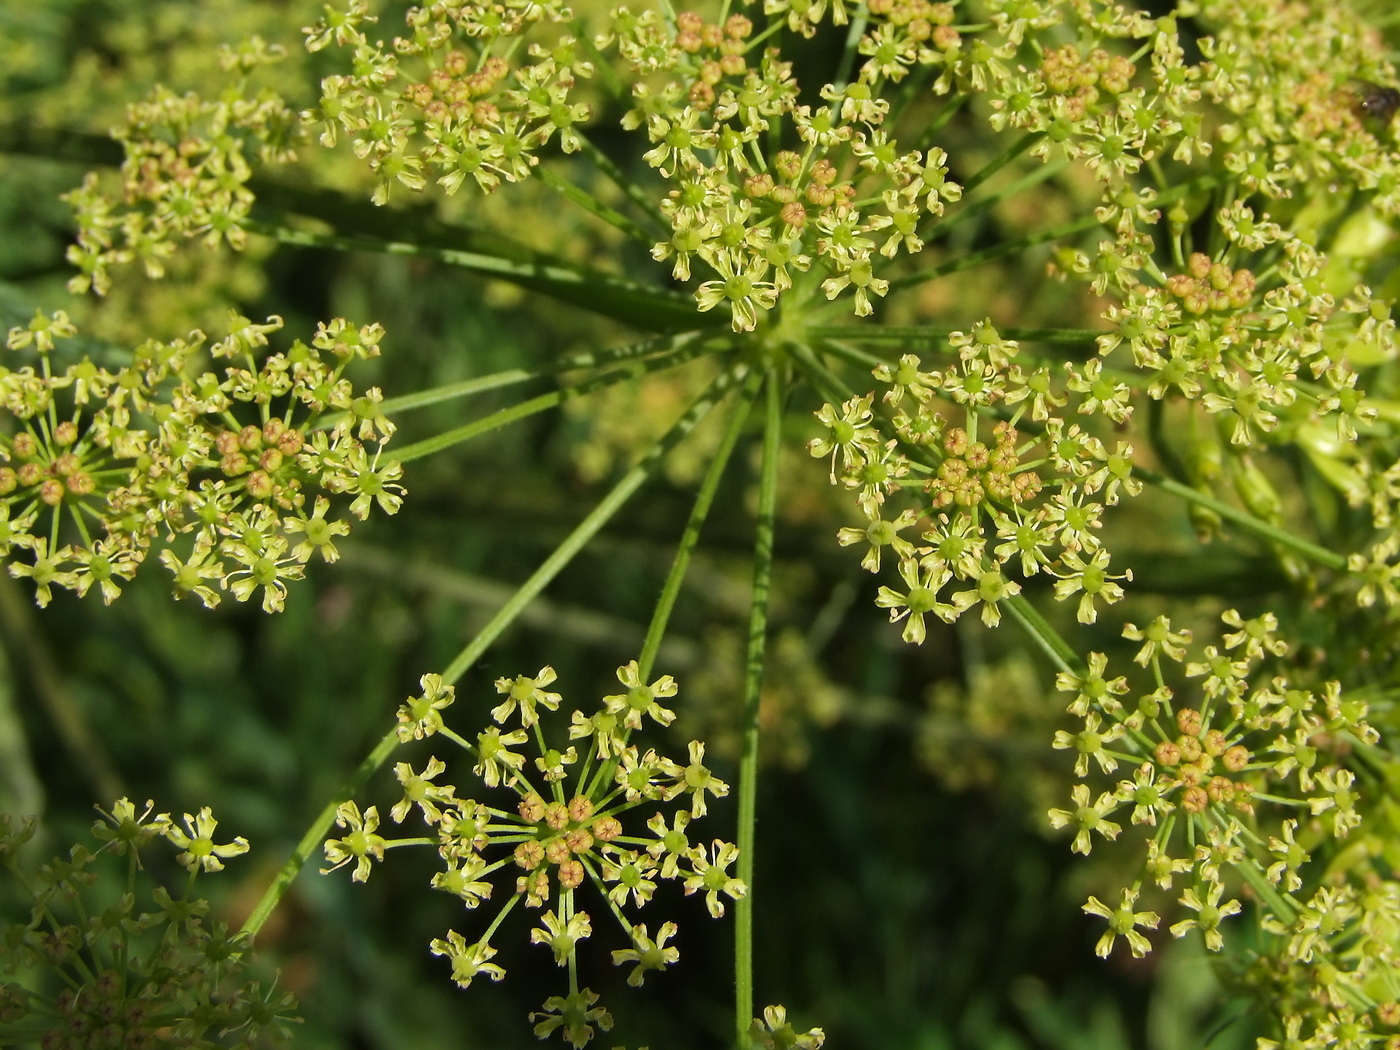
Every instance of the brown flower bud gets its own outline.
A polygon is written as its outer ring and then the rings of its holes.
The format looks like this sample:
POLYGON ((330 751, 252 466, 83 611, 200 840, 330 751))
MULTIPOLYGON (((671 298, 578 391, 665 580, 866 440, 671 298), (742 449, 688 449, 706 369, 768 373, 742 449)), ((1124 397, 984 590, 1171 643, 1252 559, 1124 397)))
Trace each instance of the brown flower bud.
POLYGON ((553 801, 545 804, 543 819, 546 825, 555 830, 561 830, 569 824, 569 814, 567 806, 561 802, 553 801))
POLYGON ((592 831, 596 840, 602 842, 611 842, 621 834, 623 829, 621 823, 617 818, 608 816, 598 819, 592 824, 592 831))
POLYGON ((594 802, 586 796, 576 796, 569 801, 567 809, 570 819, 579 824, 585 823, 592 815, 594 811, 594 802))
POLYGON ((582 884, 585 877, 585 870, 582 864, 575 860, 569 860, 559 865, 558 879, 561 886, 567 889, 572 889, 582 884))
POLYGON ((1180 804, 1182 808, 1191 813, 1200 813, 1206 808, 1210 800, 1208 793, 1199 786, 1193 786, 1186 789, 1181 796, 1180 804))
POLYGON ((564 835, 564 841, 571 853, 578 854, 584 853, 593 847, 594 837, 586 828, 573 828, 564 835))
POLYGON ((1222 762, 1226 769, 1232 772, 1239 772, 1247 765, 1251 757, 1250 753, 1243 745, 1234 745, 1225 750, 1222 756, 1222 762))
POLYGON ((544 849, 538 841, 529 840, 516 845, 514 852, 514 861, 520 867, 528 871, 533 871, 544 861, 544 849))
POLYGON ((526 822, 537 823, 544 819, 545 805, 541 797, 536 794, 531 794, 524 797, 517 806, 518 813, 526 822))

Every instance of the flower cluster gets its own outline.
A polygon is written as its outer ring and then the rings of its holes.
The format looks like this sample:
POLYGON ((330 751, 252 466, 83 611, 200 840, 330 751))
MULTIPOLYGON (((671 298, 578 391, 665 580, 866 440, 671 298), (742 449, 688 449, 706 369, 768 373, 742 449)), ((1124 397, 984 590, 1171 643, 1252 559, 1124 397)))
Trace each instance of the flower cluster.
POLYGON ((1133 447, 1121 440, 1113 447, 1051 412, 1074 398, 1082 415, 1124 416, 1129 410, 1117 388, 1092 365, 1059 379, 1048 365, 1022 366, 1019 346, 985 322, 948 337, 959 363, 926 373, 914 354, 875 370, 888 412, 877 417, 872 393, 817 413, 827 434, 808 443, 813 456, 831 459, 831 479, 853 490, 868 524, 839 531, 842 545, 865 544, 864 568, 879 573, 885 549, 893 555, 905 589, 882 587, 877 600, 896 621, 905 619, 904 640, 922 643, 930 614, 949 622, 976 605, 989 626, 1000 621, 999 601, 1021 591, 1017 579, 1044 573, 1054 577, 1057 598, 1077 597, 1077 619, 1095 623, 1100 605, 1121 599, 1128 574, 1114 575, 1098 533, 1103 507, 1139 491, 1142 484, 1132 476, 1133 447), (960 405, 964 426, 953 425, 940 409, 960 405), (1038 435, 1017 429, 1026 416, 1038 435))
MULTIPOLYGON (((1103 382, 1112 374, 1125 397, 1192 404, 1181 417, 1183 480, 1214 499, 1236 498, 1258 517, 1274 521, 1282 504, 1269 474, 1249 457, 1262 446, 1298 445, 1328 484, 1353 508, 1368 507, 1379 530, 1392 520, 1396 490, 1392 442, 1356 442, 1359 432, 1379 437, 1378 408, 1364 393, 1363 371, 1398 355, 1390 304, 1361 283, 1350 260, 1400 206, 1400 160, 1384 122, 1369 113, 1350 76, 1387 82, 1395 78, 1354 13, 1339 5, 1313 16, 1263 0, 1231 4, 1214 0, 1185 9, 1204 31, 1201 63, 1187 62, 1178 15, 1158 19, 1110 5, 1045 4, 992 18, 1003 50, 1025 57, 1032 36, 1058 23, 1077 31, 1080 43, 1035 49, 1036 63, 1005 64, 992 93, 993 125, 1015 127, 1040 138, 1033 152, 1048 159, 1057 152, 1085 164, 1098 179, 1096 216, 1106 233, 1092 249, 1058 248, 1054 268, 1107 298, 1095 367, 1103 382), (1338 204, 1318 202, 1313 187, 1325 182, 1367 194, 1367 205, 1332 234, 1323 228, 1341 217, 1338 204), (1198 175, 1190 165, 1215 153, 1217 170, 1198 175), (1210 201, 1209 190, 1222 179, 1231 186, 1222 203, 1210 201), (1213 447, 1217 430, 1227 439, 1225 449, 1213 447), (1156 166, 1151 184, 1135 178, 1156 166)), ((1350 565, 1357 604, 1394 600, 1395 552, 1384 531, 1350 565)), ((1216 523, 1203 511, 1196 516, 1205 531, 1216 523)))
POLYGON ((315 52, 331 44, 352 50, 352 72, 323 78, 319 106, 302 117, 320 131, 321 144, 333 147, 340 133, 350 136, 356 156, 367 160, 376 177, 375 203, 386 204, 393 184, 422 191, 431 175, 451 195, 470 179, 484 193, 528 177, 541 149, 557 137, 566 153, 581 148, 578 127, 589 119, 589 108, 571 97, 578 77, 592 76, 593 66, 581 55, 576 39, 561 30, 573 16, 561 3, 478 3, 442 0, 409 10, 407 36, 395 38, 390 48, 368 37, 362 28, 375 21, 365 0, 353 0, 344 10, 327 6, 323 20, 305 30, 307 48, 315 52))
POLYGON ((297 341, 286 351, 263 356, 269 334, 282 327, 280 317, 259 324, 231 313, 228 336, 210 345, 201 331, 169 342, 147 341, 121 367, 101 367, 87 356, 58 368, 64 356, 56 341, 75 335, 75 328, 61 311, 9 332, 9 350, 37 354, 37 365, 0 369, 0 406, 10 422, 0 437, 0 549, 12 575, 32 579, 40 606, 49 603, 54 586, 84 594, 95 588, 110 603, 155 545, 179 595, 193 594, 212 608, 223 589, 245 602, 258 593, 266 612, 281 609, 289 580, 300 578, 310 559, 336 560, 335 539, 348 533, 349 523, 329 516, 333 496, 349 496, 349 513, 364 520, 374 503, 390 514, 400 506, 399 465, 379 456, 394 427, 381 412, 378 388, 357 395, 344 372, 351 361, 376 356, 383 331, 377 324, 357 329, 340 318, 320 326, 310 345, 297 341), (221 373, 198 370, 206 356, 227 362, 221 373))
POLYGON ((662 880, 677 880, 687 894, 702 893, 713 917, 725 913, 724 898, 742 898, 746 886, 728 871, 739 855, 735 846, 717 839, 708 845, 692 843, 686 830, 691 820, 706 815, 709 799, 726 796, 729 788, 704 766, 704 743, 691 741, 685 763, 629 742, 633 732, 649 722, 669 726, 675 714, 661 703, 678 692, 670 675, 646 684, 635 661, 617 670, 623 692, 607 696, 594 714, 572 711, 565 748, 549 745, 540 714, 559 710, 562 695, 547 688, 556 680, 552 669, 495 682, 502 700, 491 712, 494 724, 467 741, 444 724, 442 713, 456 695, 436 674, 422 677, 422 692, 399 708, 399 738, 404 741, 440 735, 463 747, 474 761, 471 771, 483 787, 509 799, 478 797, 437 781, 448 765, 433 755, 420 770, 403 761, 394 768, 403 793, 388 815, 397 824, 416 811, 431 833, 427 838, 387 839, 380 832, 380 812, 348 802, 339 807, 337 823, 346 833, 326 842, 327 871, 353 863, 352 879, 364 881, 389 847, 432 844, 444 864, 431 885, 460 898, 468 910, 476 909, 500 888, 490 877, 502 869, 516 872, 512 893, 482 935, 472 941, 455 930, 432 943, 432 952, 450 961, 453 979, 464 988, 480 975, 498 981, 505 975, 490 941, 507 914, 521 904, 539 913, 529 939, 550 949, 556 964, 569 967, 569 994, 550 998, 532 1019, 541 1038, 557 1031, 576 1048, 613 1023, 593 992, 577 985, 576 947, 593 933, 593 916, 580 908, 576 891, 589 882, 598 890, 602 907, 619 925, 630 946, 612 952, 615 965, 632 967, 627 981, 634 986, 677 960, 676 924, 666 921, 653 930, 627 913, 649 902, 662 880), (679 802, 670 820, 658 810, 642 826, 634 812, 644 805, 679 802))
MULTIPOLYGON (((294 160, 300 135, 297 115, 275 92, 228 91, 212 102, 191 93, 181 96, 159 86, 148 100, 130 106, 125 124, 113 132, 125 147, 120 204, 102 189, 102 181, 93 173, 64 198, 74 210, 78 229, 77 242, 68 250, 68 258, 80 271, 69 282, 70 291, 105 293, 111 285, 111 268, 139 261, 149 277, 159 278, 181 241, 196 239, 209 248, 224 242, 240 250, 247 241, 243 227, 255 198, 247 186, 254 162, 273 163, 294 160)), ((247 71, 255 66, 280 59, 282 52, 255 39, 257 46, 223 54, 224 69, 247 71)))
POLYGON ((148 804, 143 812, 123 798, 92 829, 100 844, 94 852, 81 845, 30 874, 21 869, 16 852, 35 831, 34 820, 17 824, 8 816, 0 816, 0 858, 34 908, 25 922, 0 928, 0 1041, 51 1048, 82 1047, 94 1050, 125 1050, 176 1045, 193 1048, 264 1046, 268 1037, 284 1036, 294 1019, 292 999, 251 974, 248 945, 221 922, 206 922, 209 903, 191 895, 197 874, 222 868, 221 860, 248 851, 242 837, 221 846, 213 841, 216 822, 208 809, 184 817, 183 828, 148 804), (141 852, 158 837, 182 850, 178 860, 191 874, 178 897, 162 886, 137 886, 141 852), (127 886, 120 897, 93 894, 90 886, 106 869, 104 857, 121 857, 127 886), (59 978, 57 996, 34 979, 48 972, 59 978))
POLYGON ((1198 929, 1211 950, 1223 947, 1222 922, 1243 908, 1228 892, 1242 880, 1262 914, 1262 927, 1278 940, 1277 962, 1262 966, 1272 983, 1292 989, 1282 1015, 1295 1036, 1303 1020, 1320 1027, 1330 1010, 1374 1004, 1375 977, 1396 963, 1393 931, 1400 883, 1352 873, 1359 882, 1317 885, 1308 861, 1337 853, 1337 843, 1361 824, 1361 787, 1346 763, 1354 751, 1371 749, 1380 736, 1367 722, 1367 704, 1332 681, 1306 689, 1276 670, 1290 648, 1277 636, 1278 620, 1270 613, 1248 620, 1230 609, 1218 645, 1193 646, 1190 632, 1175 630, 1164 615, 1144 627, 1126 625, 1123 637, 1142 643, 1134 660, 1150 672, 1155 689, 1137 693, 1124 676, 1111 676, 1105 656, 1091 652, 1084 671, 1059 675, 1058 688, 1073 695, 1069 710, 1083 725, 1077 732, 1058 731, 1053 746, 1077 753, 1071 808, 1050 810, 1051 826, 1074 830, 1074 850, 1088 854, 1097 840, 1115 840, 1128 824, 1146 829, 1145 854, 1137 876, 1113 908, 1092 896, 1084 910, 1108 921, 1097 951, 1106 956, 1120 935, 1138 957, 1152 947, 1142 930, 1156 929, 1158 914, 1134 908, 1146 883, 1175 892, 1188 914, 1169 928, 1177 938, 1198 929), (1331 961, 1326 973, 1309 966, 1317 957, 1331 961), (1110 778, 1106 790, 1091 789, 1089 780, 1110 778))
MULTIPOLYGON (((673 260, 673 276, 686 281, 697 259, 711 276, 695 289, 698 309, 728 308, 735 331, 751 330, 790 288, 800 304, 816 293, 816 281, 804 279, 816 262, 821 292, 830 300, 850 288, 857 316, 873 312, 871 296, 884 296, 890 285, 875 269, 898 254, 921 251, 920 224, 960 198, 962 189, 947 177, 947 156, 941 148, 901 150, 884 125, 891 105, 880 93, 903 78, 914 61, 936 61, 937 49, 903 49, 885 38, 885 21, 865 35, 859 49, 865 58, 853 83, 824 85, 821 106, 801 104, 791 65, 773 47, 751 56, 753 24, 746 15, 732 14, 720 25, 687 11, 665 26, 650 10, 637 15, 624 11, 614 26, 618 51, 637 77, 632 90, 636 107, 624 117, 624 127, 644 127, 654 147, 644 158, 674 186, 661 206, 672 235, 652 250, 656 260, 673 260)), ((950 5, 934 5, 939 19, 952 20, 950 5)))

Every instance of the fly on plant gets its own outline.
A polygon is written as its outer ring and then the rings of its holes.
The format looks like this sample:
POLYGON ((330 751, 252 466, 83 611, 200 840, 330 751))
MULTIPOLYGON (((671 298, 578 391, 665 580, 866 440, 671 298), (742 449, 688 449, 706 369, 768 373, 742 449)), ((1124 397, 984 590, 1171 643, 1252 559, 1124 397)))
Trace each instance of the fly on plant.
POLYGON ((1359 116, 1373 119, 1382 125, 1389 126, 1400 107, 1400 89, 1385 86, 1357 78, 1353 81, 1352 90, 1356 100, 1356 109, 1359 116))

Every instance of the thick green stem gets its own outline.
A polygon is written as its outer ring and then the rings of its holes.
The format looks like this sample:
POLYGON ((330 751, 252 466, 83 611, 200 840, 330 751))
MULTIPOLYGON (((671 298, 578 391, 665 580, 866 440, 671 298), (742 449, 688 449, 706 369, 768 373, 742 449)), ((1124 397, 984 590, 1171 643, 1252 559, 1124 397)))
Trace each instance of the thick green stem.
POLYGON ((748 890, 736 903, 735 963, 736 1046, 743 1047, 753 1010, 753 946, 754 860, 758 774, 759 718, 767 633, 768 606, 771 578, 783 394, 780 376, 776 369, 768 374, 765 386, 766 404, 763 451, 760 479, 746 667, 741 756, 739 773, 737 842, 739 853, 736 871, 748 890))
POLYGON ((648 331, 664 331, 694 327, 697 319, 694 304, 688 297, 598 271, 574 267, 556 260, 540 261, 521 260, 477 252, 355 235, 320 234, 250 218, 241 224, 249 232, 262 235, 290 245, 346 251, 361 251, 429 259, 513 283, 648 331))
POLYGON ((762 374, 756 371, 750 375, 732 415, 727 429, 702 481, 668 575, 665 581, 649 626, 638 661, 642 680, 648 680, 658 651, 702 528, 712 504, 714 496, 757 393, 762 374))
POLYGON ((1058 670, 1070 673, 1081 671, 1083 666, 1079 656, 1023 595, 1014 595, 1002 599, 1000 603, 1047 656, 1058 670))
MULTIPOLYGON (((740 363, 719 375, 667 433, 570 534, 498 612, 449 664, 442 674, 444 682, 454 685, 541 591, 597 533, 656 470, 666 454, 690 433, 732 386, 747 373, 747 365, 740 363)), ((256 934, 332 826, 338 805, 354 797, 377 769, 381 767, 399 743, 396 727, 385 735, 337 793, 318 814, 241 929, 250 938, 256 934)))
POLYGON ((1340 572, 1347 570, 1346 557, 1296 536, 1216 498, 1146 468, 1134 467, 1134 475, 1164 491, 1212 510, 1223 519, 1256 536, 1279 544, 1324 567, 1340 572))
POLYGON ((632 221, 574 183, 556 174, 552 169, 542 166, 536 170, 542 181, 570 201, 584 209, 645 247, 650 248, 656 239, 632 221))
POLYGON ((672 352, 647 361, 593 376, 581 383, 561 388, 505 408, 479 419, 396 450, 394 458, 401 462, 408 462, 440 451, 597 390, 650 373, 682 364, 710 350, 719 349, 699 339, 694 332, 668 338, 668 342, 678 348, 672 352))
POLYGON ((890 292, 972 268, 985 262, 1006 256, 1019 254, 1029 247, 1056 240, 1089 230, 1101 225, 1098 219, 1091 215, 1006 241, 980 251, 967 253, 942 265, 890 280, 890 292))

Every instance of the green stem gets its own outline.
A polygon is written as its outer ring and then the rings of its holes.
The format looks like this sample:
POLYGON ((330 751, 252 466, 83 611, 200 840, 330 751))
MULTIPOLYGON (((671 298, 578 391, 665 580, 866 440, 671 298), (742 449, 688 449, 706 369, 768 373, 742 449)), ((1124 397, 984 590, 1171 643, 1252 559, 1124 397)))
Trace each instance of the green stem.
MULTIPOLYGON (((379 406, 381 411, 387 415, 429 406, 544 377, 552 373, 554 368, 535 371, 516 368, 494 373, 386 399, 379 406)), ((346 413, 339 413, 334 416, 327 416, 317 422, 324 426, 332 426, 348 417, 346 413)))
MULTIPOLYGON (((677 336, 665 335, 622 346, 596 351, 587 351, 560 358, 537 370, 511 369, 429 389, 386 399, 379 406, 386 416, 537 379, 544 379, 565 372, 600 367, 647 356, 677 345, 677 336)), ((348 413, 335 413, 321 418, 316 425, 329 427, 348 418, 348 413)), ((716 328, 693 333, 698 335, 719 333, 722 329, 716 328)))
POLYGON ((567 199, 649 249, 655 242, 656 238, 650 235, 630 219, 615 210, 576 184, 556 174, 551 168, 541 166, 535 170, 542 181, 567 199))
POLYGON ((997 244, 981 251, 968 253, 944 264, 890 280, 890 292, 906 287, 962 271, 1001 257, 1017 254, 1032 246, 1060 239, 1101 225, 1098 219, 1091 215, 997 244))
POLYGON ((994 159, 963 183, 963 194, 969 193, 1018 157, 1030 149, 1045 136, 1045 132, 1028 132, 1008 147, 1004 152, 994 159))
POLYGON ((341 804, 353 798, 399 744, 397 727, 388 731, 316 817, 240 929, 240 934, 253 939, 276 907, 311 855, 324 840, 335 819, 336 812, 341 804))
POLYGON ((940 219, 924 233, 924 240, 930 241, 945 234, 954 227, 994 207, 1003 200, 1007 200, 1056 176, 1068 166, 1067 159, 1045 164, 1014 182, 985 197, 960 207, 950 216, 940 219))
POLYGON ((42 127, 25 122, 0 124, 0 153, 42 157, 46 159, 79 164, 115 167, 121 165, 125 154, 121 144, 108 136, 62 128, 42 127))
POLYGON ((1060 635, 1023 595, 1014 595, 1002 599, 1000 603, 1047 656, 1058 670, 1073 674, 1083 670, 1083 665, 1078 655, 1060 635))
MULTIPOLYGON (((610 157, 585 136, 579 135, 584 151, 599 169, 623 191, 656 225, 658 230, 665 231, 670 230, 670 224, 657 206, 654 198, 650 196, 635 182, 627 177, 610 157)), ((649 248, 655 240, 663 238, 664 234, 650 235, 643 232, 648 238, 646 243, 649 248)))
POLYGON ((664 583, 639 656, 640 677, 648 680, 668 622, 715 494, 753 403, 762 375, 755 370, 746 382, 727 429, 702 481, 668 575, 664 583))
POLYGON ((718 376, 663 437, 614 487, 522 585, 481 631, 453 660, 443 672, 444 681, 455 683, 519 614, 618 511, 622 506, 657 469, 664 456, 690 433, 732 386, 747 374, 747 365, 740 363, 718 376))
MULTIPOLYGON (((718 376, 663 437, 574 530, 449 664, 442 674, 444 682, 454 685, 519 614, 592 538, 656 469, 666 454, 694 429, 726 391, 745 374, 747 365, 739 364, 718 376)), ((250 938, 254 937, 333 824, 338 805, 354 797, 399 744, 396 726, 388 732, 316 817, 241 929, 250 938)))
POLYGON ((1297 918, 1297 908, 1267 880, 1259 862, 1251 858, 1241 863, 1232 864, 1232 867, 1268 906, 1279 920, 1286 924, 1292 924, 1297 918))
POLYGON ((1190 502, 1209 508, 1225 520, 1252 534, 1287 547, 1315 563, 1338 572, 1347 571, 1346 557, 1296 536, 1216 498, 1146 468, 1134 467, 1134 475, 1162 490, 1190 502))
POLYGON ((926 151, 932 143, 937 134, 958 112, 969 100, 971 96, 961 93, 949 99, 942 109, 925 126, 916 143, 915 149, 921 152, 926 151))
POLYGON ((881 365, 886 365, 890 363, 887 359, 876 354, 849 345, 838 339, 827 338, 822 340, 821 345, 823 351, 848 363, 868 371, 872 371, 881 365))
MULTIPOLYGON (((925 340, 929 342, 944 340, 953 333, 969 331, 969 325, 955 326, 912 325, 908 326, 845 324, 811 326, 805 329, 807 336, 816 339, 824 338, 843 339, 859 343, 872 342, 925 340)), ((1078 345, 1082 344, 1093 345, 1098 337, 1106 333, 1100 329, 1041 328, 997 328, 998 332, 1005 338, 1025 342, 1078 345)))
POLYGON ((577 268, 557 260, 537 261, 513 259, 491 254, 356 235, 320 234, 250 218, 243 222, 243 229, 290 245, 346 251, 362 251, 429 259, 506 281, 648 331, 662 331, 694 327, 696 319, 694 303, 687 297, 596 270, 577 268))
MULTIPOLYGON (((819 360, 812 348, 804 344, 792 346, 791 355, 794 362, 823 399, 834 405, 838 405, 854 396, 849 386, 819 360)), ((832 352, 829 343, 823 342, 820 347, 823 351, 832 352)))
POLYGON ((671 337, 667 341, 677 347, 672 352, 647 361, 593 376, 578 384, 567 386, 505 408, 469 423, 399 449, 393 457, 400 462, 408 462, 443 450, 529 416, 603 388, 650 373, 682 364, 715 347, 697 337, 694 332, 671 337))
POLYGON ((753 1013, 753 949, 754 855, 758 774, 759 718, 767 632, 768 603, 771 580, 783 393, 778 371, 770 371, 765 382, 766 408, 754 556, 754 566, 746 667, 741 759, 739 773, 737 846, 739 851, 736 873, 748 890, 736 903, 735 966, 736 1045, 742 1048, 753 1013))
MULTIPOLYGON (((858 45, 867 25, 866 7, 862 4, 858 6, 856 16, 851 19, 836 75, 831 84, 837 94, 844 91, 849 83, 849 78, 858 49, 858 45)), ((840 102, 839 98, 831 102, 829 108, 833 115, 839 110, 840 102)))
POLYGON ((613 67, 612 63, 594 43, 592 33, 582 19, 576 18, 570 22, 570 30, 578 47, 593 65, 595 78, 615 100, 627 106, 631 104, 630 93, 613 67))

